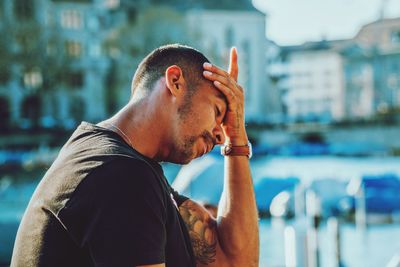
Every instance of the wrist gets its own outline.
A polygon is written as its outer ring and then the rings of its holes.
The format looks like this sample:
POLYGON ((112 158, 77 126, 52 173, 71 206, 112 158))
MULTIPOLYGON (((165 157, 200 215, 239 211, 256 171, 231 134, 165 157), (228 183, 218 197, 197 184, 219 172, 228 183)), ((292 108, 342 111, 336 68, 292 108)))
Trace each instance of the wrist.
POLYGON ((227 143, 221 147, 221 154, 224 156, 246 156, 249 160, 252 156, 252 146, 250 142, 248 140, 246 144, 247 145, 232 145, 234 144, 227 143))
POLYGON ((226 144, 230 144, 234 146, 243 146, 248 144, 248 139, 247 135, 242 135, 244 136, 231 137, 227 137, 225 142, 226 144))

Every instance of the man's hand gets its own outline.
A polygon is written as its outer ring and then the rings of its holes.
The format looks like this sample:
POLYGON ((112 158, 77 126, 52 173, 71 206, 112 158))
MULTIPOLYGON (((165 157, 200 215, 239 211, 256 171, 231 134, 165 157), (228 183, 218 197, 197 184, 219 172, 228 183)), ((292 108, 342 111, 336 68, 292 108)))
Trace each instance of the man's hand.
POLYGON ((222 126, 227 142, 238 146, 247 144, 248 140, 245 128, 244 111, 244 95, 243 88, 237 83, 238 73, 237 53, 236 48, 232 48, 230 54, 230 63, 228 72, 225 71, 209 63, 205 63, 204 66, 205 71, 203 73, 204 77, 213 82, 214 86, 220 91, 221 91, 226 98, 227 102, 227 110, 223 121, 222 126))

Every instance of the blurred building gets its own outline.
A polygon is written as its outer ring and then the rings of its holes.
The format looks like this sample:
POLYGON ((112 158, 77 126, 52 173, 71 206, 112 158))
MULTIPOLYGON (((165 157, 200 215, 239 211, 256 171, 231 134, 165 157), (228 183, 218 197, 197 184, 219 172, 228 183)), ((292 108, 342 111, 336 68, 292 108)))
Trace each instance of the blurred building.
POLYGON ((369 66, 373 68, 374 84, 374 90, 373 109, 378 112, 383 112, 394 109, 400 108, 400 18, 396 18, 394 19, 382 19, 364 26, 359 32, 354 39, 357 44, 366 51, 365 61, 369 61, 369 66))
MULTIPOLYGON (((129 81, 137 65, 145 55, 158 46, 169 43, 178 43, 187 44, 197 48, 205 54, 214 63, 223 68, 227 68, 229 61, 229 51, 231 46, 236 46, 239 54, 239 83, 244 86, 246 97, 246 113, 247 121, 261 121, 270 120, 275 116, 276 110, 275 106, 279 103, 279 99, 274 92, 269 90, 269 84, 265 72, 266 66, 265 51, 266 47, 265 28, 265 15, 255 9, 249 0, 228 0, 217 2, 209 0, 197 1, 167 0, 161 5, 156 5, 156 1, 142 2, 132 21, 116 30, 116 38, 112 38, 113 50, 118 50, 120 55, 114 58, 118 74, 125 73, 119 82, 113 81, 117 92, 117 106, 123 105, 129 95, 129 81)), ((128 1, 121 1, 121 9, 126 10, 128 1)))
POLYGON ((369 119, 379 113, 383 113, 400 108, 400 23, 400 18, 396 19, 382 19, 364 26, 353 39, 345 40, 310 42, 297 46, 277 47, 279 53, 272 62, 270 76, 274 79, 274 84, 281 93, 283 103, 288 121, 304 121, 333 122, 349 120, 369 119))
POLYGON ((16 0, 0 2, 0 30, 4 38, 0 42, 0 114, 4 120, 4 124, 29 129, 33 127, 55 128, 53 127, 72 128, 82 120, 97 121, 103 119, 125 104, 129 96, 129 85, 136 66, 145 55, 159 45, 174 42, 187 43, 200 49, 215 62, 222 67, 226 67, 229 59, 229 48, 234 45, 239 49, 239 81, 246 90, 246 111, 247 119, 261 121, 273 119, 277 112, 276 106, 279 98, 275 92, 270 90, 269 81, 265 75, 266 61, 265 15, 256 10, 248 0, 215 2, 210 0, 196 1, 169 0, 162 4, 170 4, 171 8, 159 5, 158 1, 144 0, 137 1, 123 0, 16 0))
POLYGON ((319 42, 311 42, 300 46, 282 47, 282 56, 287 66, 285 104, 289 120, 314 121, 328 122, 341 120, 344 115, 344 91, 343 66, 343 60, 340 53, 340 49, 343 45, 343 41, 332 42, 323 41, 319 42))
POLYGON ((103 0, 16 0, 14 1, 1 1, 1 8, 3 15, 1 19, 1 25, 5 27, 12 25, 7 46, 12 58, 7 80, 2 79, 3 83, 0 90, 0 103, 7 103, 4 109, 8 109, 10 123, 25 128, 35 126, 52 128, 56 126, 70 129, 83 119, 97 120, 106 116, 105 103, 105 78, 109 61, 102 49, 102 44, 107 30, 112 26, 111 13, 119 1, 103 0))
POLYGON ((108 70, 109 61, 108 57, 103 50, 103 45, 107 32, 113 25, 111 18, 111 14, 112 10, 118 7, 118 1, 90 0, 71 1, 61 0, 51 0, 48 17, 48 20, 56 24, 59 30, 60 37, 63 42, 64 49, 63 53, 70 59, 65 88, 60 88, 60 95, 58 98, 60 102, 60 117, 71 119, 78 122, 84 119, 96 121, 103 118, 107 115, 106 108, 106 91, 105 80, 108 70))

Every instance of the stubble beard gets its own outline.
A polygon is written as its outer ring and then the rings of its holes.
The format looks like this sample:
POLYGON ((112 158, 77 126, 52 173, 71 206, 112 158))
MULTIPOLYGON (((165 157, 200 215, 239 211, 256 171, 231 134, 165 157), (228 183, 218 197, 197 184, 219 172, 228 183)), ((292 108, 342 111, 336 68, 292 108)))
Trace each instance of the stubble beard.
MULTIPOLYGON (((181 140, 176 140, 176 144, 179 144, 177 148, 175 153, 179 154, 178 155, 179 161, 182 164, 186 164, 195 158, 195 154, 194 147, 197 140, 203 138, 208 145, 210 142, 213 147, 216 143, 211 134, 205 129, 201 134, 197 135, 188 136, 184 136, 181 140)), ((189 94, 185 100, 185 102, 179 107, 178 112, 179 119, 181 125, 190 124, 188 118, 194 116, 192 108, 192 104, 193 94, 189 94)))
POLYGON ((206 130, 204 130, 200 135, 194 136, 188 136, 184 137, 179 149, 178 148, 179 157, 181 160, 182 164, 187 164, 197 156, 198 157, 201 155, 195 155, 194 147, 196 143, 199 139, 203 139, 207 144, 207 146, 210 145, 214 148, 215 142, 213 139, 211 134, 206 130))

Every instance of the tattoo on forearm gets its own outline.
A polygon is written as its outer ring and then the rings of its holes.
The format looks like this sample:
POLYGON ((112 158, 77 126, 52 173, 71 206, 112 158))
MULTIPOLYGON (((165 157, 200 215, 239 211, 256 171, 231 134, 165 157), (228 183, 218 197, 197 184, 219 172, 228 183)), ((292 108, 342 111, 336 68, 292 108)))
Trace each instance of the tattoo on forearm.
POLYGON ((238 110, 236 110, 236 128, 238 129, 240 125, 240 116, 238 110))
POLYGON ((188 228, 194 252, 196 259, 199 263, 207 265, 215 261, 216 255, 216 247, 217 243, 216 238, 216 225, 215 221, 211 219, 209 215, 202 210, 194 203, 189 200, 181 205, 179 209, 180 213, 188 228))

